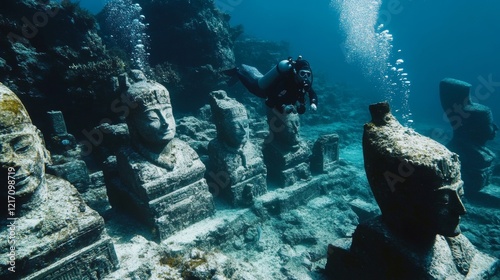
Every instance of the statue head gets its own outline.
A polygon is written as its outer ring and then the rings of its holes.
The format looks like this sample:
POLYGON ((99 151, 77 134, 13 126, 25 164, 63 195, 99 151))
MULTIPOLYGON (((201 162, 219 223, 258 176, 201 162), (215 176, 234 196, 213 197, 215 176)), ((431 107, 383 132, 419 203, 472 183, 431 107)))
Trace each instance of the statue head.
POLYGON ((497 126, 494 122, 492 113, 490 109, 486 106, 476 103, 472 104, 464 107, 463 112, 467 116, 463 121, 463 125, 457 129, 456 134, 466 138, 473 143, 480 146, 484 146, 487 141, 494 139, 498 130, 497 126))
POLYGON ((463 193, 463 184, 460 174, 460 163, 457 155, 451 152, 441 144, 410 129, 403 126, 391 115, 388 103, 379 103, 370 106, 372 121, 364 126, 363 147, 365 169, 370 186, 382 213, 383 219, 389 226, 399 231, 424 237, 434 238, 436 234, 447 236, 457 236, 460 232, 459 223, 461 215, 465 214, 465 209, 461 200, 463 193))
POLYGON ((493 121, 493 116, 489 107, 471 101, 470 94, 471 84, 456 79, 446 78, 440 82, 440 93, 441 105, 453 128, 454 136, 458 136, 462 140, 466 140, 474 144, 481 146, 485 145, 486 141, 493 140, 498 130, 497 126, 493 121))
POLYGON ((131 138, 133 144, 152 149, 162 149, 168 142, 174 138, 176 131, 176 127, 175 120, 173 116, 169 93, 165 87, 158 83, 150 81, 144 80, 131 84, 127 90, 127 94, 130 99, 136 106, 132 109, 126 119, 131 138))
POLYGON ((276 141, 286 147, 291 148, 295 147, 299 144, 300 140, 300 120, 299 115, 295 112, 285 113, 281 113, 277 110, 268 108, 267 113, 267 120, 269 127, 269 137, 273 137, 272 141, 276 141))
POLYGON ((235 100, 227 96, 226 92, 222 91, 215 91, 210 93, 211 97, 210 103, 213 117, 216 126, 218 139, 233 148, 238 148, 244 145, 248 139, 248 132, 249 124, 247 112, 243 105, 235 100))
MULTIPOLYGON (((2 113, 0 117, 0 164, 3 172, 11 176, 15 182, 15 193, 17 197, 24 198, 30 197, 40 186, 44 184, 45 172, 45 164, 50 162, 50 156, 44 145, 43 138, 40 131, 34 126, 24 106, 18 97, 4 85, 0 83, 0 110, 2 113)), ((5 189, 1 191, 7 194, 7 187, 4 183, 5 189)))

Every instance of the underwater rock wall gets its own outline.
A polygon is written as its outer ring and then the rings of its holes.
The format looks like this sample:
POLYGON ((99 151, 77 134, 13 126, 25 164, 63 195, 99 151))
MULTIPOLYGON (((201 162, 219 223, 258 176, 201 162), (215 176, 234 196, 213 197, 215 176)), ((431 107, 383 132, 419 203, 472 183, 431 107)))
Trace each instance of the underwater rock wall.
POLYGON ((200 107, 208 102, 208 92, 218 89, 217 84, 222 81, 219 71, 234 67, 233 40, 236 31, 229 27, 229 17, 217 10, 213 1, 196 0, 192 1, 166 0, 159 1, 141 0, 137 3, 142 7, 142 11, 148 23, 147 33, 150 37, 150 62, 155 79, 169 88, 172 95, 173 106, 179 111, 192 111, 200 107))
POLYGON ((0 18, 0 81, 17 93, 28 109, 33 117, 36 125, 45 131, 44 118, 47 111, 53 109, 61 109, 67 118, 73 120, 70 124, 70 129, 79 128, 101 119, 104 109, 98 104, 109 104, 109 102, 99 102, 106 98, 101 94, 108 84, 109 77, 123 71, 125 64, 120 58, 110 56, 97 33, 96 22, 93 16, 69 1, 58 2, 25 0, 21 1, 7 0, 2 2, 2 14, 0 18))

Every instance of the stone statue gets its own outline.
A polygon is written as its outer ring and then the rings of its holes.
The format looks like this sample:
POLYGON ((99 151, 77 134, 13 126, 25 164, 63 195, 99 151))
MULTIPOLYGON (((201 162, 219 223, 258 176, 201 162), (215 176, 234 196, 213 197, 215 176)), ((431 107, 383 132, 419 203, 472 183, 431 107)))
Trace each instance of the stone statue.
POLYGON ((380 103, 369 106, 373 121, 365 125, 363 139, 364 164, 369 184, 382 213, 381 216, 362 222, 356 229, 346 258, 334 261, 335 249, 330 257, 327 269, 341 278, 352 272, 361 278, 369 276, 374 279, 440 279, 449 278, 458 279, 467 278, 474 279, 492 276, 498 264, 498 260, 478 251, 461 232, 459 227, 460 217, 467 212, 461 200, 463 193, 463 183, 460 177, 460 163, 457 155, 432 139, 423 136, 408 128, 404 127, 391 115, 388 103, 380 103))
POLYGON ((462 178, 464 182, 465 195, 471 197, 476 196, 481 189, 491 183, 490 182, 493 167, 492 164, 496 157, 494 153, 486 147, 486 142, 494 139, 498 128, 493 122, 493 116, 490 109, 485 106, 471 101, 470 94, 471 85, 465 82, 456 79, 446 78, 441 81, 440 86, 440 95, 442 107, 453 128, 453 139, 446 145, 450 150, 457 153, 460 157, 462 178))
POLYGON ((456 236, 461 232, 458 226, 461 215, 465 214, 465 209, 460 199, 463 194, 463 183, 460 177, 460 163, 457 155, 447 150, 444 146, 400 125, 389 111, 388 103, 380 103, 370 106, 373 121, 365 125, 365 130, 363 140, 363 148, 367 178, 373 193, 382 213, 382 218, 387 225, 394 230, 400 231, 406 236, 413 236, 421 241, 433 240, 437 234, 445 236, 456 236))
POLYGON ((0 163, 4 182, 1 195, 2 205, 0 235, 7 237, 0 239, 0 278, 4 279, 8 278, 51 279, 97 279, 113 271, 117 265, 117 260, 113 245, 104 230, 104 221, 98 213, 87 206, 76 189, 69 182, 45 173, 45 164, 50 162, 50 156, 44 145, 43 138, 40 132, 33 124, 24 106, 14 93, 0 83, 0 151, 0 163))
POLYGON ((247 113, 245 108, 242 104, 227 96, 226 92, 222 91, 213 91, 211 95, 210 103, 212 112, 212 117, 215 123, 217 131, 217 138, 209 142, 208 151, 210 159, 209 167, 207 171, 206 177, 214 195, 220 194, 228 200, 233 206, 244 206, 252 204, 254 198, 266 192, 267 188, 266 177, 267 172, 262 157, 262 152, 252 143, 248 139, 248 132, 249 122, 247 113))
POLYGON ((126 120, 130 135, 131 147, 125 147, 120 150, 116 158, 119 176, 122 181, 118 184, 111 184, 109 196, 112 205, 130 210, 153 227, 153 232, 156 237, 163 239, 188 225, 201 220, 213 214, 214 210, 213 200, 204 177, 205 167, 194 150, 185 142, 175 137, 176 127, 175 120, 173 116, 169 93, 165 87, 158 83, 152 81, 148 81, 140 71, 134 71, 133 83, 120 86, 125 89, 132 106, 126 120))
POLYGON ((292 185, 298 181, 310 178, 310 174, 309 159, 311 152, 305 141, 301 140, 300 135, 300 123, 299 114, 292 109, 285 109, 283 114, 278 111, 279 110, 267 108, 267 122, 269 126, 269 133, 265 141, 263 149, 264 160, 268 169, 268 180, 278 186, 283 187, 292 185))

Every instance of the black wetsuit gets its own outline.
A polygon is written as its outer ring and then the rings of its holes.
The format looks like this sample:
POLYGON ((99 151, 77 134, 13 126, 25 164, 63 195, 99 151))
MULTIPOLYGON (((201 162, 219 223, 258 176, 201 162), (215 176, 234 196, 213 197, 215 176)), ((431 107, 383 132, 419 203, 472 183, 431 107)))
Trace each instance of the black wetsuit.
POLYGON ((309 95, 310 104, 317 104, 318 99, 316 94, 312 87, 310 87, 306 90, 301 88, 295 81, 293 72, 292 71, 284 73, 274 80, 269 87, 263 90, 258 87, 258 79, 255 77, 251 77, 240 72, 238 76, 241 81, 250 92, 259 97, 266 98, 266 105, 271 108, 276 108, 279 112, 283 113, 284 107, 287 105, 293 105, 295 108, 297 113, 301 114, 305 113, 306 108, 305 105, 305 94, 309 95))

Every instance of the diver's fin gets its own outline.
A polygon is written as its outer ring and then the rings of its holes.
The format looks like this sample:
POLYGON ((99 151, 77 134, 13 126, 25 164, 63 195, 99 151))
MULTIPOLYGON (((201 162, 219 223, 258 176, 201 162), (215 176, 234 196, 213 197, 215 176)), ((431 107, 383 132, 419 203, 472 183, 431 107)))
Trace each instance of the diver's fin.
POLYGON ((238 71, 238 67, 235 67, 230 69, 224 70, 222 72, 224 75, 232 77, 237 76, 238 71))

